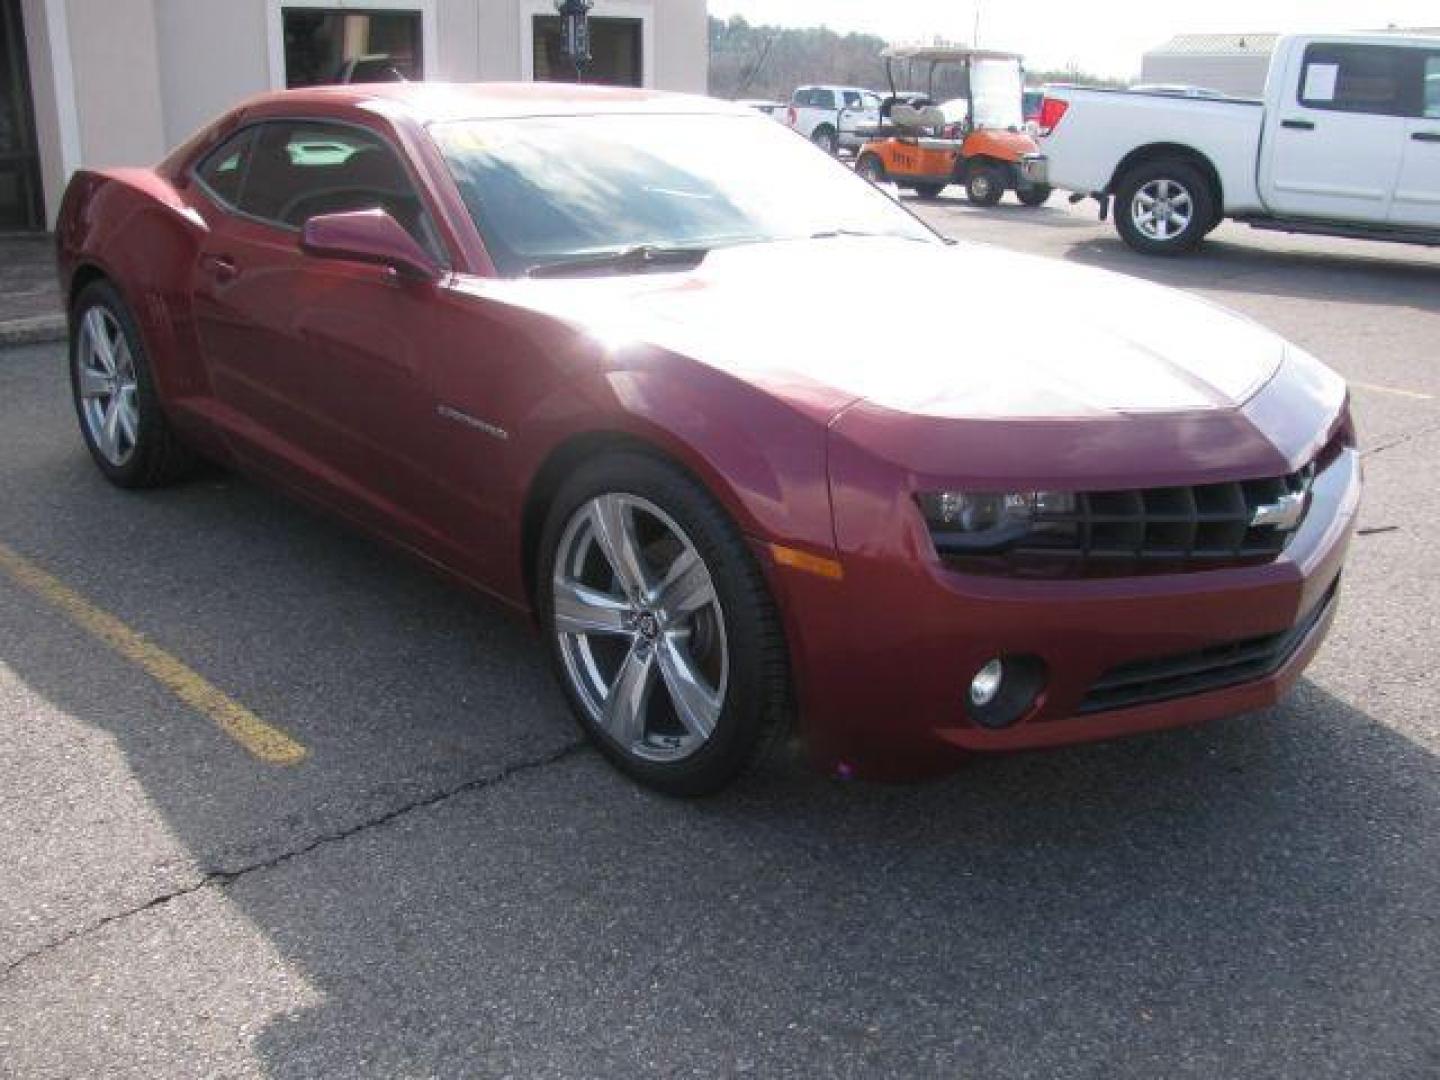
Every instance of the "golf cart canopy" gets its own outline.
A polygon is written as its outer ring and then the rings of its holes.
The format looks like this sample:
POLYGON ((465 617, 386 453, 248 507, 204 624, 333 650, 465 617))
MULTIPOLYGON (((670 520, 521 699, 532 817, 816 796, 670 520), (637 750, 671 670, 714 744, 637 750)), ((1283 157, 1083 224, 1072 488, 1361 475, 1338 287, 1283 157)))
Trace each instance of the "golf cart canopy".
POLYGON ((1022 55, 1009 52, 948 46, 891 46, 882 51, 881 58, 887 61, 896 60, 930 64, 957 63, 961 64, 978 60, 1021 61, 1022 55))

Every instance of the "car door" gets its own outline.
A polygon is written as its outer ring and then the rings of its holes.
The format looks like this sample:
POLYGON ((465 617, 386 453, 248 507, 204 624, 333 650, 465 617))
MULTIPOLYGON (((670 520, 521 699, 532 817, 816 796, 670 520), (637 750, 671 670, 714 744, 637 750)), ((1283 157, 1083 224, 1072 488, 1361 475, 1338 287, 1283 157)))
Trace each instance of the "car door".
POLYGON ((1375 223, 1387 222, 1406 135, 1407 50, 1387 45, 1316 42, 1293 54, 1281 98, 1268 119, 1262 155, 1261 186, 1266 207, 1277 215, 1375 223))
POLYGON ((1417 61, 1414 66, 1418 83, 1415 88, 1416 116, 1407 122, 1400 174, 1392 204, 1390 221, 1398 226, 1440 229, 1440 51, 1415 50, 1417 61))
POLYGON ((383 207, 441 260, 433 224, 411 176, 392 147, 374 131, 343 124, 288 120, 261 123, 246 135, 247 142, 226 145, 203 162, 196 174, 220 207, 198 258, 192 290, 197 331, 218 408, 244 456, 255 465, 391 532, 424 533, 435 419, 434 402, 421 343, 436 287, 402 279, 389 268, 313 257, 300 250, 301 228, 315 214, 383 207))

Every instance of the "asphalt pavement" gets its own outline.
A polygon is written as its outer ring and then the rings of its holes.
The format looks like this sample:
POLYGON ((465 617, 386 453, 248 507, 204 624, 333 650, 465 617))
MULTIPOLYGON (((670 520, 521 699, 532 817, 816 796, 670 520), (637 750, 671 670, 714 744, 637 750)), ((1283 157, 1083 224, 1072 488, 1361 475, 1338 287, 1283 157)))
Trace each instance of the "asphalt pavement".
MULTIPOLYGON (((1229 224, 1192 260, 1140 260, 1080 208, 973 210, 957 199, 911 204, 949 234, 1171 283, 1248 314, 1314 352, 1352 380, 1369 484, 1337 626, 1308 676, 1281 707, 1203 727, 1073 749, 976 760, 948 780, 909 788, 847 783, 813 774, 792 750, 715 799, 680 803, 636 789, 582 745, 525 622, 450 588, 414 562, 245 480, 221 473, 173 490, 134 495, 108 487, 83 453, 56 345, 0 352, 0 731, 0 1076, 1017 1077, 1430 1078, 1440 1074, 1440 576, 1435 563, 1440 515, 1440 254, 1405 247, 1263 235, 1229 224), (294 738, 305 755, 289 765, 263 761, 173 689, 189 680, 294 738), (116 646, 114 625, 162 659, 145 668, 116 646)), ((935 333, 966 338, 965 282, 935 333)))

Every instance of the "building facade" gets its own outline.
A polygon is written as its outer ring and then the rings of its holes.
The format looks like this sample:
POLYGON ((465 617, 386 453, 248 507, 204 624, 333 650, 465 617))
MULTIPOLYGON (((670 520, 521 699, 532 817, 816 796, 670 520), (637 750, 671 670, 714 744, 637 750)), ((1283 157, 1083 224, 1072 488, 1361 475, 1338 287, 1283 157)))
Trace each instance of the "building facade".
MULTIPOLYGON (((332 82, 404 78, 457 81, 574 80, 560 47, 560 27, 553 0, 0 0, 0 230, 41 229, 54 220, 67 177, 77 168, 152 164, 203 124, 246 96, 272 89, 332 82)), ((708 32, 705 0, 597 0, 591 13, 593 61, 586 80, 704 94, 708 78, 708 32)))

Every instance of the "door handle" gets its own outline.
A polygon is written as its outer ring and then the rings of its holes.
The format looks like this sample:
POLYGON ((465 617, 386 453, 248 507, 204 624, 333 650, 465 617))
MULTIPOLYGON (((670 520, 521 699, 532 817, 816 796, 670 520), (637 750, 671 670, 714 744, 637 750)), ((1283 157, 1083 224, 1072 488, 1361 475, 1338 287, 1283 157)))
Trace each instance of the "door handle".
POLYGON ((203 262, 214 279, 218 282, 224 284, 234 281, 239 275, 239 266, 231 256, 210 254, 203 257, 203 262))
POLYGON ((1412 140, 1424 142, 1440 142, 1440 131, 1419 131, 1411 134, 1412 140))
POLYGON ((1281 126, 1288 129, 1306 131, 1313 131, 1316 125, 1312 121, 1296 119, 1287 119, 1282 121, 1281 126))

